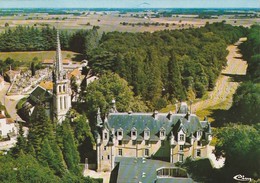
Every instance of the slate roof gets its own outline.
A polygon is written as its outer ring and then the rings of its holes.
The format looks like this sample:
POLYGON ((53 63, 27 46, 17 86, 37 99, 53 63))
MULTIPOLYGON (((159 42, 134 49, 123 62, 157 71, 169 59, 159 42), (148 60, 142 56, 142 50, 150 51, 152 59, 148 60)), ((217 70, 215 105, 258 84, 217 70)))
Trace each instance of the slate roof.
POLYGON ((36 85, 36 87, 30 95, 29 98, 29 103, 38 103, 40 99, 45 99, 50 98, 52 97, 52 93, 49 92, 49 91, 42 87, 38 85, 37 87, 36 85))
POLYGON ((175 134, 182 128, 185 132, 187 136, 191 136, 195 132, 199 130, 203 130, 202 126, 197 116, 193 114, 187 116, 187 114, 172 114, 170 115, 166 113, 157 113, 155 118, 152 113, 134 113, 130 114, 126 113, 110 113, 107 120, 107 125, 105 121, 104 126, 110 129, 114 128, 116 132, 119 128, 123 129, 123 140, 131 140, 131 132, 132 128, 136 128, 137 132, 137 140, 142 140, 144 136, 144 131, 146 128, 150 128, 150 140, 159 140, 160 131, 163 127, 166 131, 166 136, 170 136, 173 131, 175 134), (188 118, 189 119, 184 118, 186 117, 188 118))
POLYGON ((174 164, 167 162, 156 160, 147 159, 141 158, 127 157, 115 157, 115 163, 119 163, 119 166, 117 176, 117 183, 134 183, 138 182, 147 183, 154 183, 152 182, 160 183, 164 182, 165 183, 175 182, 184 183, 188 183, 193 182, 191 178, 188 178, 188 176, 183 178, 177 177, 161 178, 157 178, 157 174, 156 170, 163 167, 168 167, 172 168, 175 167, 174 164))

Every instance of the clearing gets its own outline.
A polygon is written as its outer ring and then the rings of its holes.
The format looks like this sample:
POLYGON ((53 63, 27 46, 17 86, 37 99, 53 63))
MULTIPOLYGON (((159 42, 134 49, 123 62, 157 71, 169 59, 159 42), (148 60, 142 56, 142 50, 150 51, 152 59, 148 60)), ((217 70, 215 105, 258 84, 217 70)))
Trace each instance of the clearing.
MULTIPOLYGON (((246 61, 242 59, 242 55, 239 51, 238 47, 242 42, 246 41, 246 38, 240 38, 238 42, 237 42, 233 45, 228 46, 227 49, 229 53, 227 57, 227 65, 225 69, 223 70, 216 83, 214 90, 208 93, 208 97, 206 100, 202 100, 192 105, 192 110, 197 113, 198 116, 201 117, 210 115, 212 112, 211 110, 215 109, 228 110, 232 105, 233 99, 233 95, 237 89, 241 81, 242 77, 246 75, 247 67, 248 66, 246 61)), ((214 121, 214 119, 210 117, 209 121, 214 121)))
MULTIPOLYGON (((41 61, 42 61, 46 59, 50 59, 55 58, 56 52, 57 51, 33 51, 29 52, 0 52, 0 60, 4 60, 9 57, 15 60, 16 61, 26 62, 30 62, 35 58, 37 57, 38 59, 36 60, 41 61)), ((69 51, 62 51, 63 58, 66 59, 70 59, 73 61, 81 61, 80 58, 80 54, 75 52, 69 51)))
MULTIPOLYGON (((246 38, 240 38, 238 42, 233 45, 228 46, 227 49, 229 53, 227 57, 227 64, 226 68, 222 70, 222 72, 217 81, 215 87, 213 91, 207 93, 207 98, 200 100, 192 105, 192 112, 198 114, 196 115, 202 119, 206 116, 211 116, 207 119, 211 122, 216 121, 211 115, 213 111, 218 109, 223 110, 228 110, 232 105, 233 99, 233 95, 238 87, 240 83, 242 78, 246 75, 247 66, 247 62, 241 58, 242 56, 239 51, 238 47, 242 42, 246 41, 246 38)), ((161 110, 164 112, 167 112, 171 110, 174 111, 175 106, 171 105, 161 110)))

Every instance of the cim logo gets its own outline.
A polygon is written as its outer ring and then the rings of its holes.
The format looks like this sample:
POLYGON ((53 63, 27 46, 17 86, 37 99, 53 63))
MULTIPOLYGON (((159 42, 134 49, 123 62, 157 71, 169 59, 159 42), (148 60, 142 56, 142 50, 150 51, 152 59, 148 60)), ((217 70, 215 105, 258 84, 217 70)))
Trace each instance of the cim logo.
POLYGON ((239 175, 235 175, 233 178, 233 179, 238 181, 241 182, 249 182, 253 179, 245 177, 244 175, 238 174, 239 175))

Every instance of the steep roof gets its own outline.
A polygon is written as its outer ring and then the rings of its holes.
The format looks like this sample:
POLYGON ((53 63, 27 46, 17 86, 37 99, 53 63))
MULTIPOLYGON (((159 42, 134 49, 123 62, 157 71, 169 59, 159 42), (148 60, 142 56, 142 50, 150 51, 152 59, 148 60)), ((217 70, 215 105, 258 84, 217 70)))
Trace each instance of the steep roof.
POLYGON ((128 140, 130 139, 131 131, 135 127, 137 131, 137 140, 142 140, 144 135, 144 130, 149 127, 150 133, 150 140, 159 140, 159 132, 163 127, 166 131, 166 136, 170 135, 170 132, 173 131, 177 132, 181 124, 185 131, 188 136, 194 133, 195 131, 202 130, 202 127, 199 120, 197 116, 193 114, 189 116, 188 120, 185 118, 186 114, 173 114, 161 113, 157 113, 155 117, 153 113, 134 113, 130 114, 126 113, 110 113, 108 117, 107 121, 109 128, 117 130, 121 128, 123 129, 123 139, 128 140))
POLYGON ((52 97, 52 95, 49 91, 42 87, 38 85, 38 87, 37 85, 31 94, 30 94, 29 98, 29 102, 38 103, 40 99, 44 99, 52 97))
MULTIPOLYGON (((157 175, 157 169, 162 168, 175 168, 174 164, 167 162, 156 160, 147 159, 141 158, 127 157, 116 157, 115 160, 116 163, 119 163, 118 173, 117 180, 118 183, 122 183, 143 182, 164 182, 165 178, 158 178, 157 175)), ((167 178, 168 182, 174 182, 177 180, 181 183, 192 182, 192 179, 188 178, 188 176, 186 172, 186 176, 182 178, 178 177, 169 177, 167 178)))

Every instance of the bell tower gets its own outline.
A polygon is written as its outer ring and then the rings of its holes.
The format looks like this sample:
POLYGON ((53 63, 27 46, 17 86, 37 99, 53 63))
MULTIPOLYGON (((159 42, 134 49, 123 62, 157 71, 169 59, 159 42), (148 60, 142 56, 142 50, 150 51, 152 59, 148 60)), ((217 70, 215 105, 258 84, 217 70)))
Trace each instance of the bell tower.
POLYGON ((66 113, 67 113, 71 106, 71 99, 70 82, 67 76, 66 72, 63 68, 62 58, 60 42, 59 36, 59 32, 57 30, 57 40, 56 57, 54 62, 53 77, 53 120, 55 120, 59 123, 62 123, 63 120, 65 120, 66 113))

